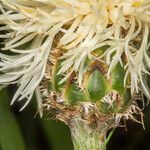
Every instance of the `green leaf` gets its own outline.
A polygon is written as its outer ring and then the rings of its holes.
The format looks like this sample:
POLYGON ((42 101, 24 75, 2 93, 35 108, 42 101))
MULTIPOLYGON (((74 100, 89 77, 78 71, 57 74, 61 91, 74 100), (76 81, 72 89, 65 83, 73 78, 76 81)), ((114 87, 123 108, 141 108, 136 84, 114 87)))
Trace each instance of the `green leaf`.
POLYGON ((49 145, 50 148, 52 148, 52 150, 73 150, 73 146, 71 141, 70 132, 68 127, 64 125, 64 123, 57 121, 57 122, 53 120, 51 120, 45 119, 47 120, 41 119, 44 133, 47 138, 49 145))
POLYGON ((102 150, 104 149, 105 150, 107 145, 111 138, 116 128, 113 128, 104 142, 102 150))
POLYGON ((25 146, 24 141, 22 136, 21 131, 16 119, 13 114, 9 109, 8 96, 8 94, 6 90, 2 90, 1 92, 0 90, 0 146, 2 150, 25 150, 25 146))

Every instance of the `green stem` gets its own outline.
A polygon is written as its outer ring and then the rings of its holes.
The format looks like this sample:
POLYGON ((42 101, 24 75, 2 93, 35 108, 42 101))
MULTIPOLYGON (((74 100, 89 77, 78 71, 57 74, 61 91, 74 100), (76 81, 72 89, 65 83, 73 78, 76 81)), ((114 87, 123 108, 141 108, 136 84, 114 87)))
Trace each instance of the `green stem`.
POLYGON ((85 126, 84 127, 82 126, 73 126, 75 127, 71 128, 72 139, 74 147, 74 150, 106 150, 105 137, 106 137, 105 134, 107 132, 100 132, 100 130, 92 130, 89 128, 85 126))

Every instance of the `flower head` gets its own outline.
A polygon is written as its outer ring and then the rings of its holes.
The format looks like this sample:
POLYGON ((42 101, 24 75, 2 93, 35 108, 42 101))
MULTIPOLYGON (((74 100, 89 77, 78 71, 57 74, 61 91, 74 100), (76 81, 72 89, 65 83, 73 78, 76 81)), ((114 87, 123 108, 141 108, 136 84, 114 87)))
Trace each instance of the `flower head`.
MULTIPOLYGON (((59 82, 62 83, 74 72, 78 73, 77 81, 80 86, 82 84, 85 67, 86 59, 94 60, 98 59, 107 64, 109 67, 107 74, 108 80, 111 72, 118 63, 122 65, 126 71, 124 82, 124 85, 131 87, 131 93, 138 92, 141 88, 149 98, 150 97, 149 90, 145 83, 143 76, 145 74, 149 74, 150 60, 148 53, 150 44, 148 40, 149 39, 150 23, 150 3, 148 0, 142 1, 144 0, 29 0, 0 0, 0 8, 1 12, 0 17, 1 30, 0 38, 5 38, 2 43, 3 47, 0 53, 0 83, 2 86, 12 84, 17 84, 18 88, 12 100, 12 104, 17 99, 19 101, 27 97, 27 100, 23 108, 29 103, 35 90, 37 94, 39 94, 38 86, 44 77, 48 60, 50 60, 53 64, 55 60, 51 59, 51 55, 55 52, 56 48, 63 51, 58 60, 64 60, 58 73, 59 74, 63 74, 64 78, 59 82), (96 56, 92 53, 98 48, 98 56, 96 56), (127 81, 130 77, 130 82, 127 81)), ((38 102, 41 103, 41 98, 38 96, 38 102)))

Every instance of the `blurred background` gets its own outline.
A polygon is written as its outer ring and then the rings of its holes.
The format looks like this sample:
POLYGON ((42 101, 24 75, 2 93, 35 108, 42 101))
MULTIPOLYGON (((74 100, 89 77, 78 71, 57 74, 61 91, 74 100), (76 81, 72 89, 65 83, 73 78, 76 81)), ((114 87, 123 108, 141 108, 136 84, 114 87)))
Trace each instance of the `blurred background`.
MULTIPOLYGON (((35 96, 29 105, 22 112, 18 112, 22 105, 18 103, 12 106, 9 105, 15 90, 15 86, 11 86, 0 91, 0 150, 73 150, 69 128, 62 123, 57 121, 50 120, 47 116, 41 119, 36 113, 37 110, 35 96)), ((107 146, 107 150, 150 150, 150 105, 145 109, 144 113, 145 131, 142 126, 142 125, 135 123, 129 120, 126 128, 117 128, 114 132, 110 141, 107 146)))

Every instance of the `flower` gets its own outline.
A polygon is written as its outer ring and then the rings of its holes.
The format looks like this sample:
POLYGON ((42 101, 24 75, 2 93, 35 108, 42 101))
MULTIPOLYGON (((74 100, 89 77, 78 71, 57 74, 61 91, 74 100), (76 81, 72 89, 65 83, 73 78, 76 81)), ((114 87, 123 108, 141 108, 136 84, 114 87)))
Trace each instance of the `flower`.
POLYGON ((4 46, 0 52, 0 85, 4 86, 11 84, 17 84, 18 88, 12 100, 11 105, 17 100, 19 101, 27 98, 26 102, 21 110, 29 103, 35 90, 38 97, 38 102, 41 107, 41 100, 39 85, 44 76, 48 60, 56 47, 65 51, 65 52, 59 59, 63 60, 59 74, 64 74, 64 78, 59 83, 63 83, 70 75, 74 71, 78 73, 78 82, 80 85, 83 79, 84 65, 87 58, 92 60, 97 58, 92 53, 95 49, 99 48, 99 52, 105 46, 109 47, 98 57, 109 66, 107 77, 108 79, 111 73, 111 72, 118 62, 123 66, 126 71, 126 75, 124 81, 125 86, 130 86, 132 94, 142 88, 146 95, 150 98, 150 93, 143 77, 144 74, 150 74, 148 70, 150 67, 150 59, 148 55, 148 51, 150 44, 148 40, 150 28, 150 3, 148 0, 142 1, 144 0, 29 0, 0 0, 0 8, 1 12, 0 17, 1 30, 0 38, 4 38, 3 42, 4 46), (125 66, 122 61, 122 55, 125 55, 125 66), (130 84, 127 85, 127 80, 130 76, 130 84), (59 32, 62 36, 57 36, 59 32))

